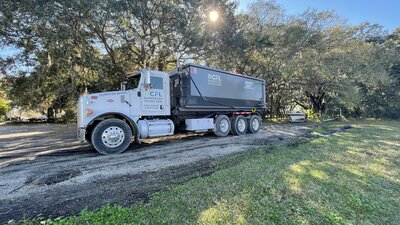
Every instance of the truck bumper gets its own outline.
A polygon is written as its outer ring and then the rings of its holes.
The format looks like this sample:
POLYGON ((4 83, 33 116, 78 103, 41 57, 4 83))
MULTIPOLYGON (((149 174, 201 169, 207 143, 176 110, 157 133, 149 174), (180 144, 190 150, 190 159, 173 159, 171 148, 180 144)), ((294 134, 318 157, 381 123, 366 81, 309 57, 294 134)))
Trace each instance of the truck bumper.
POLYGON ((86 133, 86 129, 84 128, 77 128, 77 139, 81 142, 87 142, 86 137, 85 139, 86 133))

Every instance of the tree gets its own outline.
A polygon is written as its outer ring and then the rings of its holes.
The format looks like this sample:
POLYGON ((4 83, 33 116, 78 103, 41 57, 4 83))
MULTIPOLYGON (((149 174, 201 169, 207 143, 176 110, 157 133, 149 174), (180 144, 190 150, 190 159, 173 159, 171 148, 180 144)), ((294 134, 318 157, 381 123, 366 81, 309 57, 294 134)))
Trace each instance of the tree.
POLYGON ((137 69, 149 67, 161 70, 165 70, 176 65, 176 52, 181 57, 188 54, 194 56, 194 49, 201 45, 202 38, 197 35, 196 29, 202 21, 203 13, 197 9, 205 2, 191 1, 162 1, 158 0, 144 1, 76 1, 69 0, 60 2, 35 0, 34 1, 1 2, 0 24, 4 28, 0 30, 1 40, 3 44, 16 46, 24 50, 19 57, 19 62, 29 63, 31 67, 22 67, 22 70, 8 71, 4 74, 9 77, 10 91, 16 94, 15 98, 21 99, 13 101, 29 108, 33 107, 46 112, 51 116, 57 111, 74 108, 74 103, 81 93, 87 88, 91 91, 105 91, 119 89, 119 83, 125 79, 125 71, 132 68, 137 69), (28 85, 34 97, 27 102, 24 93, 17 93, 24 85, 28 85))

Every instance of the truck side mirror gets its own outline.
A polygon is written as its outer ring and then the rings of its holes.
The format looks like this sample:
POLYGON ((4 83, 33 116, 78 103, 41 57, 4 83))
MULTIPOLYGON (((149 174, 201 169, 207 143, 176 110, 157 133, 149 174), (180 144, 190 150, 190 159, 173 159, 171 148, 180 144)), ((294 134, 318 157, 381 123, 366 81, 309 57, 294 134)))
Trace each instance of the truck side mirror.
POLYGON ((151 84, 150 75, 150 69, 143 69, 142 71, 141 69, 141 74, 143 78, 143 85, 146 90, 150 88, 151 84))
POLYGON ((145 72, 145 85, 146 85, 150 86, 151 82, 150 75, 150 71, 148 68, 145 72))
POLYGON ((121 82, 121 89, 120 87, 121 91, 125 91, 126 89, 127 82, 125 81, 126 82, 121 82))

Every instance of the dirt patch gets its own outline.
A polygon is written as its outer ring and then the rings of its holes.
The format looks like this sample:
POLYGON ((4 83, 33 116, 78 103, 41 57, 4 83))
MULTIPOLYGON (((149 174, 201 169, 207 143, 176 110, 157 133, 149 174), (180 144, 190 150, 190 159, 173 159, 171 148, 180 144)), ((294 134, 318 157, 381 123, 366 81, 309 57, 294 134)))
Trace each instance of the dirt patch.
POLYGON ((311 134, 308 135, 309 138, 317 138, 328 137, 334 135, 334 134, 339 132, 343 132, 349 129, 351 129, 354 127, 347 125, 337 128, 331 129, 327 132, 322 134, 315 135, 311 134))
MULTIPOLYGON (((277 125, 271 124, 265 126, 259 133, 240 136, 231 136, 220 138, 206 134, 184 134, 154 139, 145 140, 142 145, 131 145, 127 151, 122 154, 106 156, 100 155, 89 146, 80 144, 75 139, 75 127, 59 125, 0 126, 0 225, 12 219, 18 220, 23 217, 32 218, 41 215, 45 217, 78 214, 82 209, 94 210, 108 203, 128 206, 147 199, 152 193, 162 190, 171 185, 185 182, 196 177, 209 176, 217 169, 238 164, 233 162, 215 168, 213 162, 216 158, 234 153, 248 151, 262 145, 286 142, 309 133, 309 127, 302 125, 281 124, 277 125)), ((240 156, 235 158, 240 161, 240 156)))
POLYGON ((28 178, 28 179, 25 183, 25 185, 50 185, 66 181, 74 177, 81 175, 83 173, 79 170, 78 170, 64 169, 66 170, 61 170, 48 173, 38 177, 36 177, 37 175, 36 174, 28 178))
POLYGON ((334 134, 338 132, 342 132, 348 130, 348 129, 352 129, 352 126, 347 125, 339 128, 332 129, 327 133, 330 135, 334 134))

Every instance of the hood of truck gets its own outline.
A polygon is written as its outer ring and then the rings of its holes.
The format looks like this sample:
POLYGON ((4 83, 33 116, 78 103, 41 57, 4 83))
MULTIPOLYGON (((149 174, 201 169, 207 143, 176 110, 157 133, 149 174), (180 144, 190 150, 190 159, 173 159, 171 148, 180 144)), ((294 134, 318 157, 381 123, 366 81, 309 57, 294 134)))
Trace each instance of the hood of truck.
POLYGON ((101 115, 108 113, 121 113, 129 116, 129 95, 128 91, 114 91, 112 92, 107 92, 95 93, 83 95, 79 98, 78 105, 77 119, 78 127, 82 128, 87 126, 92 120, 101 115))

